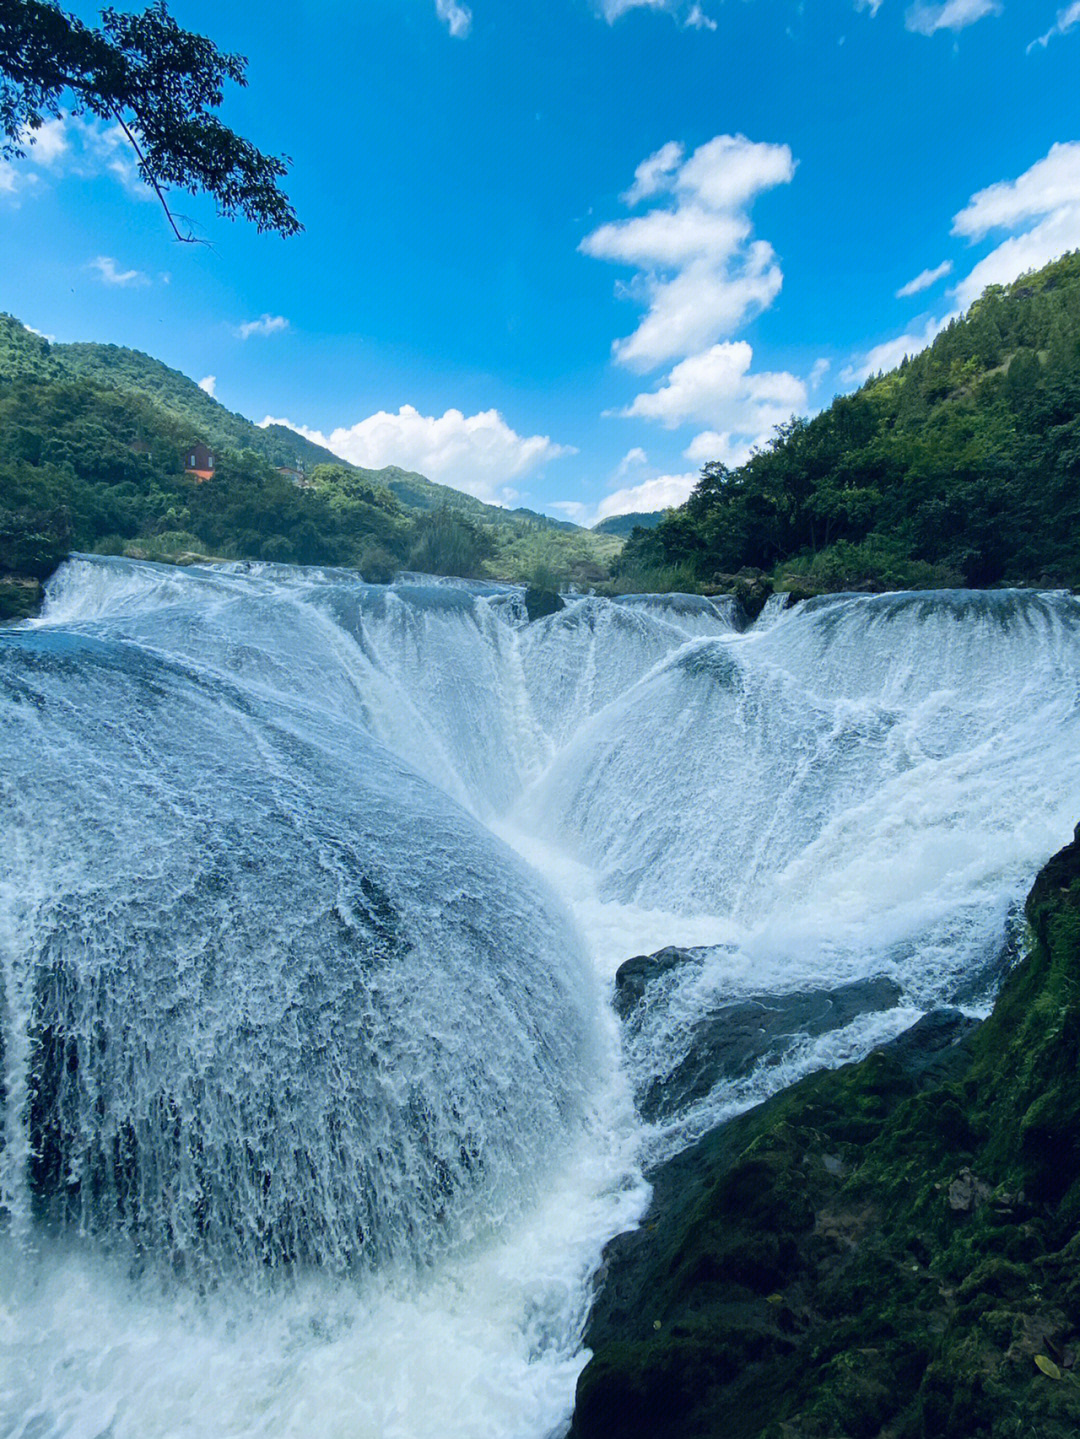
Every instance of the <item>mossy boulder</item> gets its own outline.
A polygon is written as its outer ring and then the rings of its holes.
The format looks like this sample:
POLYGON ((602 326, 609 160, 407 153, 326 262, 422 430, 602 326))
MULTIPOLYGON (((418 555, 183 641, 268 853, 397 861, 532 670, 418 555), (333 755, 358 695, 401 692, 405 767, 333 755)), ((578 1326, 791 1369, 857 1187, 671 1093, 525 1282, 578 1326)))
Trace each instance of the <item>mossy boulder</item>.
POLYGON ((1076 839, 1041 871, 1027 903, 1033 947, 1005 981, 991 1017, 976 1027, 955 1011, 932 1016, 861 1063, 814 1075, 711 1134, 653 1172, 653 1204, 641 1228, 609 1245, 585 1342, 594 1354, 579 1380, 572 1439, 719 1436, 746 1439, 1074 1439, 1080 1425, 1080 846, 1076 839))
POLYGON ((529 623, 558 612, 565 608, 565 602, 555 590, 529 585, 526 590, 524 599, 529 623))
POLYGON ((6 623, 36 616, 39 612, 44 595, 43 587, 37 580, 23 577, 17 578, 0 578, 0 623, 6 623))

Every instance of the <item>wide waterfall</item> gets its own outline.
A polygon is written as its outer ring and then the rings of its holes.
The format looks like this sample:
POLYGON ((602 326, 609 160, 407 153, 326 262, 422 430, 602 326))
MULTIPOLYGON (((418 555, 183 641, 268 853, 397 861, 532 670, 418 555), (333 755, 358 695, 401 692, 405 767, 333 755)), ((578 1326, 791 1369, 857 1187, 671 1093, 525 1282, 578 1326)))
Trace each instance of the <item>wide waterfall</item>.
POLYGON ((1020 905, 1035 871, 1080 818, 1080 603, 1066 594, 1019 592, 838 596, 767 611, 751 625, 732 600, 680 596, 570 597, 561 612, 529 624, 520 588, 410 577, 372 587, 349 572, 244 564, 179 568, 76 557, 53 577, 43 619, 0 633, 0 1100, 0 1435, 28 1439, 347 1435, 410 1439, 553 1439, 568 1420, 591 1275, 604 1241, 642 1212, 640 1165, 812 1068, 853 1059, 942 1002, 984 1007, 1020 934, 1020 905), (748 1074, 707 1084, 667 1110, 640 1102, 686 1064, 702 1019, 743 996, 813 994, 872 980, 873 1004, 834 1028, 790 1034, 748 1074), (618 964, 670 944, 679 961, 659 966, 622 1033, 608 1001, 618 964))

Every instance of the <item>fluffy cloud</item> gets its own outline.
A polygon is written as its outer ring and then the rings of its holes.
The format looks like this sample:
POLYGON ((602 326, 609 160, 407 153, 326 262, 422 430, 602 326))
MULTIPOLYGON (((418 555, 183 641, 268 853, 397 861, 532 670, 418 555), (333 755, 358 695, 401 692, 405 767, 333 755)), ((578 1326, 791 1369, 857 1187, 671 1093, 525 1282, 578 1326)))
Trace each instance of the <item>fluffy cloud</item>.
POLYGON ((20 138, 20 145, 26 149, 28 157, 36 164, 48 167, 53 165, 63 158, 70 148, 64 119, 59 118, 45 121, 37 130, 24 129, 20 138))
POLYGON ((931 3, 927 0, 915 0, 906 13, 905 24, 909 31, 929 36, 940 30, 947 29, 957 32, 987 16, 999 14, 1003 7, 1000 0, 946 0, 942 3, 931 3))
POLYGON ((214 397, 216 388, 216 376, 212 375, 208 375, 198 381, 198 387, 210 397, 214 397))
POLYGON ((451 36, 462 38, 466 37, 470 30, 472 22, 472 12, 468 7, 453 0, 436 0, 436 11, 438 16, 448 27, 451 36))
POLYGON ((1055 24, 1045 33, 1029 44, 1027 48, 1027 54, 1037 47, 1046 47, 1051 39, 1056 35, 1063 35, 1076 26, 1080 24, 1080 0, 1074 0, 1074 2, 1058 12, 1055 24))
POLYGON ((719 461, 733 470, 738 468, 748 460, 756 448, 762 447, 770 436, 761 435, 752 440, 735 436, 730 433, 707 430, 696 436, 683 453, 685 458, 702 465, 711 461, 719 461))
POLYGON ((832 367, 830 360, 823 356, 814 361, 808 380, 809 387, 816 390, 832 367))
MULTIPOLYGON (((922 325, 880 345, 845 368, 840 377, 846 382, 860 381, 877 372, 890 370, 904 358, 925 348, 952 319, 970 306, 989 284, 1009 284, 1024 273, 1040 268, 1070 250, 1080 249, 1080 142, 1053 144, 1048 154, 1015 179, 998 182, 976 193, 953 219, 952 234, 975 242, 1001 231, 1006 236, 948 292, 955 306, 946 315, 928 317, 922 325)), ((918 282, 938 274, 930 270, 897 293, 904 295, 926 287, 918 282)))
POLYGON ((899 289, 896 293, 896 298, 905 298, 913 296, 931 287, 951 272, 953 267, 952 262, 947 260, 935 268, 925 270, 899 289))
POLYGON ((687 499, 699 477, 697 471, 684 474, 665 474, 632 486, 620 488, 610 493, 595 506, 579 501, 557 501, 550 506, 575 523, 585 526, 592 526, 604 519, 623 514, 644 512, 648 513, 680 505, 687 499))
POLYGON ((638 512, 652 512, 680 505, 687 499, 699 477, 695 471, 684 474, 666 474, 643 482, 637 485, 616 490, 600 501, 594 513, 591 523, 622 514, 638 512))
POLYGON ((102 282, 107 285, 119 287, 141 287, 151 283, 148 275, 135 269, 120 271, 113 257, 97 256, 88 267, 97 271, 102 282))
POLYGON ((381 411, 352 426, 335 428, 328 436, 287 420, 266 417, 261 424, 283 424, 359 466, 376 470, 394 464, 493 503, 505 503, 517 497, 508 483, 545 463, 576 452, 573 448, 559 445, 546 436, 519 436, 494 409, 468 416, 456 409, 449 409, 440 417, 422 415, 411 405, 403 405, 396 414, 381 411))
POLYGON ((1028 231, 1007 239, 975 266, 968 276, 955 287, 953 293, 961 307, 966 309, 989 284, 1007 284, 1026 272, 1040 268, 1070 250, 1080 248, 1080 204, 1064 206, 1028 231))
POLYGON ((776 426, 807 407, 808 391, 805 382, 789 372, 752 372, 753 349, 746 341, 720 343, 675 365, 657 391, 640 393, 622 415, 657 421, 669 429, 688 422, 704 423, 710 429, 698 436, 684 453, 691 460, 717 458, 732 466, 742 463, 756 446, 764 443, 776 426))
POLYGON ((259 319, 243 323, 235 328, 234 332, 239 339, 246 340, 253 336, 267 337, 285 330, 289 327, 289 322, 284 316, 274 316, 264 313, 259 319))
POLYGON ((840 379, 846 383, 859 383, 880 372, 887 372, 899 365, 906 356, 913 356, 927 347, 936 337, 960 312, 954 309, 941 318, 929 317, 921 329, 909 331, 891 340, 879 344, 841 371, 840 379))
POLYGON ((36 131, 24 127, 19 136, 19 147, 26 152, 23 158, 14 162, 0 159, 0 193, 15 196, 19 190, 38 184, 38 177, 30 165, 48 169, 55 168, 64 157, 69 148, 64 119, 46 120, 36 131))
POLYGON ((85 179, 108 175, 117 180, 132 197, 150 203, 157 203, 153 192, 140 178, 134 153, 130 143, 120 126, 78 116, 64 115, 44 122, 37 130, 24 130, 20 136, 20 145, 25 151, 25 157, 13 163, 0 161, 0 191, 13 192, 38 182, 38 171, 48 171, 56 178, 72 175, 85 179))
POLYGON ((635 469, 648 463, 647 453, 640 447, 633 447, 624 455, 617 468, 616 473, 617 478, 622 478, 635 469))
POLYGON ((699 3, 688 3, 684 0, 600 0, 600 12, 610 25, 633 9, 645 8, 670 14, 685 28, 716 31, 717 23, 704 13, 699 3))
POLYGON ((795 163, 787 145, 756 144, 741 136, 723 135, 703 144, 687 159, 680 145, 670 142, 637 166, 634 183, 623 198, 630 207, 658 195, 670 196, 668 203, 635 217, 603 225, 582 240, 580 248, 586 255, 635 267, 638 273, 622 291, 647 305, 647 313, 633 334, 614 343, 613 353, 623 364, 647 369, 673 357, 689 355, 734 332, 743 321, 771 305, 783 282, 772 246, 754 238, 747 210, 757 194, 793 179, 795 163))
POLYGON ((989 283, 1007 283, 1027 271, 1046 264, 1068 250, 1080 247, 1080 141, 1053 145, 1047 155, 1014 180, 1000 182, 978 192, 954 218, 953 234, 978 241, 996 230, 1017 232, 1005 239, 958 284, 953 292, 960 306, 967 307, 989 283))
POLYGON ((975 194, 964 209, 954 217, 953 234, 978 240, 996 228, 1011 229, 1026 221, 1047 215, 1063 206, 1080 202, 1080 141, 1052 145, 1047 156, 1015 180, 999 182, 975 194))

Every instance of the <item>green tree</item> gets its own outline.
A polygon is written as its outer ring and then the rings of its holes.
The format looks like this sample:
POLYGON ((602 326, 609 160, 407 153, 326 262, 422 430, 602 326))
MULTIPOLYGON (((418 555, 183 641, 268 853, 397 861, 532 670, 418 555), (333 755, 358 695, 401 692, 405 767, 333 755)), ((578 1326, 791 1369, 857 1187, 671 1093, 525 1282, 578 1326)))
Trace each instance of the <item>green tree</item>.
POLYGON ((59 117, 66 102, 75 114, 86 112, 119 124, 135 152, 141 179, 155 191, 177 239, 190 242, 196 237, 180 230, 167 198, 170 187, 211 195, 223 217, 244 216, 261 231, 272 230, 289 237, 303 228, 277 182, 287 173, 288 159, 267 155, 223 124, 214 111, 221 105, 226 81, 245 85, 246 58, 220 51, 208 38, 180 29, 161 0, 140 14, 123 14, 110 7, 102 10, 100 28, 93 29, 48 0, 0 0, 0 157, 24 155, 26 145, 49 116, 59 117))

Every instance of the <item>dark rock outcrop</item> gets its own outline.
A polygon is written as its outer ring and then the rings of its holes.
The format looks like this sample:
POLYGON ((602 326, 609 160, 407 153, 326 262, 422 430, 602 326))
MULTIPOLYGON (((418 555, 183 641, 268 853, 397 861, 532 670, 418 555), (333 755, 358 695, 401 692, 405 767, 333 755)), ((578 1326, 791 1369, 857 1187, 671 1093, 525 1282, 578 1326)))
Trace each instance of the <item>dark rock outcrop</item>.
MULTIPOLYGON (((798 1039, 818 1036, 845 1026, 860 1015, 891 1009, 898 1004, 902 990, 891 978, 879 976, 828 989, 742 997, 711 1008, 694 1024, 687 1053, 670 1071, 651 1076, 638 1086, 637 1104, 644 1120, 652 1123, 685 1112, 692 1104, 708 1095, 720 1080, 747 1077, 760 1063, 778 1062, 798 1039)), ((698 952, 669 947, 651 956, 637 956, 621 966, 616 976, 615 1010, 631 1030, 649 1001, 649 988, 682 966, 696 966, 698 952)))
POLYGON ((565 608, 565 602, 556 591, 530 586, 526 589, 524 600, 529 622, 533 622, 549 615, 557 613, 565 608))
POLYGON ((1027 958, 1007 976, 991 1017, 976 1027, 956 1011, 937 1012, 860 1063, 816 1074, 710 1134, 651 1174, 655 1196, 642 1228, 610 1244, 585 1342, 594 1352, 579 1381, 572 1439, 933 1439, 1074 1439, 1080 1427, 1080 836, 1041 871, 1026 906, 1035 941, 1027 958))

